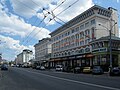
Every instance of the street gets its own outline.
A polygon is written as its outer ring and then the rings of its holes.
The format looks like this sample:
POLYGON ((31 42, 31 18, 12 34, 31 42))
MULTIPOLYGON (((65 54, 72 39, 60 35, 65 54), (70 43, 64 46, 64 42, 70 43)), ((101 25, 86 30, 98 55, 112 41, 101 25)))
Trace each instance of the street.
POLYGON ((0 90, 120 90, 120 77, 111 77, 106 74, 104 75, 100 75, 82 74, 77 74, 61 72, 57 72, 49 70, 50 71, 42 71, 29 68, 22 68, 10 67, 8 71, 0 71, 2 74, 2 76, 0 78, 0 90))

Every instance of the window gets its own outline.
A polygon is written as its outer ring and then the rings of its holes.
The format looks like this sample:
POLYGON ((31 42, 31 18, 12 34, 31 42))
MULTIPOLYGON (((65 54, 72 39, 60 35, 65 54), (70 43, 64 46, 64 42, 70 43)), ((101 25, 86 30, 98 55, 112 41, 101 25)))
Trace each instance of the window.
POLYGON ((63 33, 62 35, 62 39, 64 37, 63 33))
POLYGON ((61 35, 59 35, 59 39, 61 39, 61 35))
POLYGON ((76 32, 74 31, 76 30, 72 29, 72 33, 76 32))
POLYGON ((92 40, 96 39, 95 38, 95 28, 92 28, 92 32, 91 30, 92 36, 92 40))
POLYGON ((84 45, 84 41, 81 41, 80 44, 80 46, 84 45))
POLYGON ((80 32, 80 38, 83 38, 84 36, 84 32, 80 32))
POLYGON ((84 24, 80 26, 80 30, 83 29, 84 29, 84 24))
POLYGON ((85 42, 85 44, 88 44, 90 41, 90 39, 86 39, 85 42))
POLYGON ((79 31, 79 27, 77 27, 76 30, 76 32, 79 31))
POLYGON ((67 36, 67 32, 66 31, 65 36, 67 36))
POLYGON ((76 36, 76 39, 79 39, 79 34, 74 35, 76 36))
POLYGON ((104 42, 101 42, 99 43, 100 47, 104 47, 104 43, 103 45, 104 42))
POLYGON ((86 36, 90 34, 90 31, 88 30, 86 30, 85 33, 86 36))
POLYGON ((91 25, 95 24, 95 19, 94 19, 92 20, 91 21, 91 25))
POLYGON ((88 27, 89 26, 89 22, 87 22, 86 24, 85 22, 85 27, 88 27))
POLYGON ((68 31, 68 35, 70 35, 70 31, 68 31))

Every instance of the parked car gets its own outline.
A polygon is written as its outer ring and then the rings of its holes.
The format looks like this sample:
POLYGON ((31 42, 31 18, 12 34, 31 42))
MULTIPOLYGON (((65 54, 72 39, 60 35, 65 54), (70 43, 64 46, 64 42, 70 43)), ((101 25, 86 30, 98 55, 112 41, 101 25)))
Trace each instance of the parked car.
POLYGON ((116 75, 120 75, 120 68, 118 67, 112 67, 111 69, 110 67, 109 75, 112 76, 116 75))
POLYGON ((25 66, 21 64, 17 64, 16 67, 21 68, 19 67, 23 67, 25 66))
POLYGON ((8 70, 8 65, 6 64, 2 64, 1 66, 1 70, 8 70))
POLYGON ((45 70, 45 67, 44 66, 40 66, 40 70, 45 70))
POLYGON ((13 64, 11 64, 11 67, 15 67, 15 65, 13 64))
POLYGON ((76 73, 81 73, 82 71, 82 67, 78 66, 74 68, 73 72, 76 73))
POLYGON ((32 65, 32 69, 36 69, 37 65, 32 65))
POLYGON ((36 70, 40 70, 40 66, 36 66, 36 70))
POLYGON ((56 66, 55 70, 58 71, 63 71, 63 66, 61 65, 56 65, 56 66))
POLYGON ((93 66, 92 73, 93 74, 103 74, 104 73, 103 69, 99 66, 93 66))
POLYGON ((83 73, 91 73, 92 72, 91 67, 84 67, 83 69, 83 73))
MULTIPOLYGON (((29 68, 29 66, 30 68, 29 63, 25 63, 20 66, 24 68, 29 68)), ((19 66, 19 65, 18 64, 18 66, 19 66)))

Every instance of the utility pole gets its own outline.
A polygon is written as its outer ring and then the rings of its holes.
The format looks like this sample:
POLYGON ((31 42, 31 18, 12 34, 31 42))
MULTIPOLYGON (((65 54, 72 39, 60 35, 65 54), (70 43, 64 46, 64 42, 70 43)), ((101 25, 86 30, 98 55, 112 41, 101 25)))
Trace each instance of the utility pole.
POLYGON ((100 24, 99 25, 107 29, 108 30, 109 30, 109 48, 110 56, 109 58, 110 60, 109 59, 110 63, 109 67, 112 68, 112 63, 113 65, 112 60, 112 29, 117 23, 116 21, 112 27, 112 18, 110 18, 110 29, 109 29, 105 26, 100 24))
POLYGON ((109 41, 109 45, 110 57, 110 68, 112 68, 112 44, 111 46, 112 42, 111 35, 112 27, 112 23, 110 18, 110 26, 109 35, 110 33, 109 41))
MULTIPOLYGON (((0 52, 0 64, 2 60, 2 52, 0 52)), ((0 43, 1 45, 1 41, 0 39, 0 43)))
POLYGON ((113 63, 112 56, 112 28, 118 23, 116 22, 114 20, 112 20, 112 16, 111 15, 110 21, 110 25, 109 36, 110 34, 109 42, 110 46, 109 44, 110 57, 110 67, 111 69, 113 65, 112 61, 113 63), (112 27, 112 21, 113 21, 114 21, 114 24, 112 27))

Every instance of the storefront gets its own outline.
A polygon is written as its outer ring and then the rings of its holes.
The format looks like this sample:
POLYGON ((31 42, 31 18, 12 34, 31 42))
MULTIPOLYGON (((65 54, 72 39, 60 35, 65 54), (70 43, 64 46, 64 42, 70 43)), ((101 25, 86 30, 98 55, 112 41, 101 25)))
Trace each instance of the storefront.
MULTIPOLYGON (((110 65, 110 56, 109 41, 109 37, 103 37, 99 39, 92 42, 91 41, 92 51, 93 56, 94 54, 93 61, 93 65, 98 65, 102 67, 105 71, 108 71, 108 69, 110 65)), ((120 66, 119 64, 120 60, 119 56, 120 54, 120 49, 119 51, 120 45, 120 38, 116 37, 112 37, 112 46, 111 44, 112 48, 112 65, 113 67, 118 66, 120 66)))

